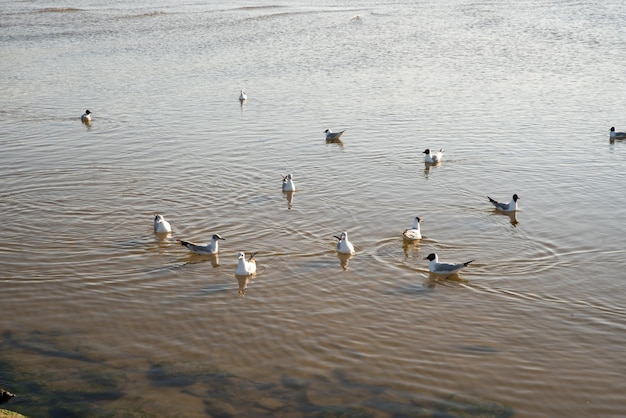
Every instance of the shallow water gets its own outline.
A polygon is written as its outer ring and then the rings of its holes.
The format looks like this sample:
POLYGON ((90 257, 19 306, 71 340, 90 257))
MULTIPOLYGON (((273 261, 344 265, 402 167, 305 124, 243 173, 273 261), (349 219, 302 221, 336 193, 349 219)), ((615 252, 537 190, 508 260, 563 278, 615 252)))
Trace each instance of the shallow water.
POLYGON ((20 395, 7 406, 30 416, 330 416, 462 416, 479 411, 488 417, 621 416, 626 409, 622 348, 626 334, 626 308, 623 303, 626 238, 620 228, 626 209, 623 187, 626 143, 608 141, 610 125, 623 131, 625 14, 622 3, 539 1, 507 3, 451 1, 436 2, 254 3, 103 3, 3 2, 0 14, 0 209, 3 214, 0 385, 20 395), (475 261, 456 278, 431 277, 424 256, 436 251, 442 261, 475 261), (208 241, 214 232, 226 238, 217 257, 191 255, 177 240, 208 241), (258 275, 247 281, 234 276, 237 251, 257 252, 258 275), (485 196, 508 201, 514 192, 521 197, 516 217, 493 212, 485 196), (348 259, 336 256, 334 235, 347 229, 358 253, 348 259), (400 237, 416 215, 423 218, 421 242, 407 245, 400 237), (173 234, 159 238, 152 233, 153 214, 162 213, 174 226, 173 234), (445 148, 443 164, 424 165, 424 148, 445 148), (281 177, 291 171, 298 189, 290 200, 280 190, 281 177), (324 129, 347 129, 341 144, 324 142, 324 129), (86 107, 94 113, 90 127, 79 122, 86 107), (242 87, 250 98, 241 105, 237 99, 242 87))

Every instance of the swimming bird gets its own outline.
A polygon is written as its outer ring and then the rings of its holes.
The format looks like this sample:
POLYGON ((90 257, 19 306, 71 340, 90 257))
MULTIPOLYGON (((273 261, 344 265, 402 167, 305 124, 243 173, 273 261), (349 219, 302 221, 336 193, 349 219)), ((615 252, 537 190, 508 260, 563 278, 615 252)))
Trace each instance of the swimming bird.
POLYGON ((411 229, 406 229, 403 233, 403 237, 408 240, 418 240, 422 238, 420 226, 421 218, 415 216, 413 226, 411 229))
POLYGON ((154 224, 154 232, 157 233, 168 233, 172 231, 171 224, 167 221, 165 219, 162 215, 158 214, 155 215, 154 224))
POLYGON ((90 123, 91 121, 91 111, 87 109, 83 115, 81 117, 81 121, 84 123, 90 123))
POLYGON ((252 275, 256 273, 256 260, 254 260, 255 252, 249 257, 248 261, 246 261, 244 252, 238 252, 237 257, 238 255, 238 263, 236 268, 235 275, 240 276, 245 276, 252 275))
POLYGON ((519 198, 517 194, 512 195, 512 201, 508 203, 502 203, 495 200, 487 196, 489 200, 494 206, 495 208, 504 212, 512 212, 517 210, 517 202, 519 198))
POLYGON ((191 251, 197 254, 202 255, 216 254, 218 251, 218 240, 226 240, 218 234, 214 234, 209 244, 197 244, 186 241, 180 240, 181 245, 186 247, 191 251))
POLYGON ((442 161, 443 155, 444 150, 442 149, 436 152, 432 153, 430 149, 426 149, 422 152, 425 154, 425 162, 430 163, 437 163, 442 161))
POLYGON ((615 138, 622 139, 626 138, 626 132, 617 131, 616 133, 615 128, 616 127, 611 127, 610 130, 610 138, 615 138))
POLYGON ((240 91, 239 99, 240 101, 244 101, 247 100, 247 95, 245 91, 243 90, 240 91))
POLYGON ((429 260, 429 271, 438 274, 454 274, 461 270, 462 268, 466 267, 475 260, 471 260, 467 262, 463 263, 454 264, 450 263, 439 263, 437 254, 431 252, 425 259, 429 260))
POLYGON ((291 175, 290 173, 283 177, 282 190, 286 192, 292 192, 296 190, 295 183, 294 184, 292 173, 291 175))
POLYGON ((339 132, 332 132, 331 129, 327 129, 323 132, 325 132, 327 141, 333 141, 340 140, 341 136, 344 134, 345 130, 343 130, 339 132))
POLYGON ((352 243, 348 240, 348 235, 346 231, 343 231, 340 236, 333 236, 339 241, 337 244, 337 250, 339 253, 346 254, 354 255, 355 253, 354 247, 352 243))

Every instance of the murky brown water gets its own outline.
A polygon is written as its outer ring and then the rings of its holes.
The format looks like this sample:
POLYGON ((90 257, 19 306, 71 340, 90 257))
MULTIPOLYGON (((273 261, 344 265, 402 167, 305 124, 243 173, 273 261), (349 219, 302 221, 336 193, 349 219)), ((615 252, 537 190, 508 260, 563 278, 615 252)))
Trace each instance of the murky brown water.
POLYGON ((619 417, 626 412, 623 347, 626 338, 624 202, 626 143, 608 143, 609 126, 626 129, 624 87, 625 9, 616 3, 529 2, 514 4, 448 1, 420 3, 278 3, 264 8, 248 4, 149 4, 4 2, 0 14, 0 209, 3 221, 0 255, 2 299, 0 313, 0 386, 20 395, 5 406, 31 416, 414 416, 619 417), (477 260, 456 278, 432 278, 424 257, 434 251, 445 261, 477 260), (225 238, 216 257, 191 255, 177 240, 208 241, 214 232, 225 238), (237 251, 257 252, 258 274, 247 282, 234 276, 237 251), (515 218, 493 212, 485 196, 507 201, 514 192, 520 195, 520 210, 515 218), (350 258, 337 257, 333 235, 347 229, 358 252, 350 258), (424 237, 418 244, 404 245, 400 234, 420 215, 424 237), (173 224, 173 234, 159 238, 151 232, 154 213, 161 213, 173 224), (423 164, 423 149, 444 147, 445 161, 436 167, 423 164), (292 172, 298 189, 290 200, 280 191, 281 176, 292 172), (324 129, 348 129, 341 144, 324 142, 324 129), (79 116, 88 108, 94 113, 91 126, 82 125, 79 116), (237 98, 242 87, 250 98, 241 106, 237 98))

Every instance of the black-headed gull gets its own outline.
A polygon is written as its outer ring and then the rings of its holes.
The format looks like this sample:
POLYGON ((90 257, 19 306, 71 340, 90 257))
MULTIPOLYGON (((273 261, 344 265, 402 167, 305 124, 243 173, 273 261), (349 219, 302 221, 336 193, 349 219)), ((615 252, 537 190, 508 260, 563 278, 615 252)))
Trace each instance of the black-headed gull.
POLYGON ((420 225, 421 219, 420 217, 415 217, 414 220, 413 227, 410 229, 406 229, 403 233, 403 237, 408 240, 418 240, 422 238, 420 225))
POLYGON ((343 231, 340 236, 333 236, 339 241, 337 244, 337 251, 342 254, 349 254, 351 255, 355 254, 354 246, 353 245, 348 239, 348 233, 345 231, 343 231))
POLYGON ((443 155, 443 149, 440 149, 440 150, 433 153, 430 149, 425 149, 423 152, 425 155, 424 161, 428 163, 437 163, 442 161, 443 155))
POLYGON ((461 270, 462 268, 466 267, 475 260, 471 260, 467 262, 463 263, 454 264, 450 263, 440 263, 438 260, 438 256, 434 253, 430 253, 425 259, 429 260, 429 268, 430 272, 438 274, 454 274, 461 270))
POLYGON ((339 132, 332 132, 331 129, 327 129, 323 132, 325 132, 327 141, 333 141, 340 140, 341 136, 344 134, 345 130, 343 130, 339 132))
POLYGON ((519 198, 517 194, 512 195, 512 201, 508 203, 502 203, 495 200, 487 196, 489 200, 494 206, 497 209, 504 212, 513 212, 517 210, 517 202, 519 198))
POLYGON ((91 122, 91 111, 87 109, 83 115, 81 117, 81 121, 86 124, 87 124, 91 122))
POLYGON ((252 254, 247 261, 246 261, 244 252, 238 252, 237 257, 238 255, 238 263, 236 268, 235 275, 240 276, 247 276, 252 275, 256 273, 256 260, 254 259, 255 253, 252 254))
POLYGON ((282 190, 286 192, 292 192, 296 190, 295 184, 293 180, 293 177, 291 173, 290 173, 283 177, 282 188, 282 190))
POLYGON ((157 233, 168 233, 172 231, 171 224, 167 221, 165 219, 162 215, 158 214, 155 215, 154 224, 154 232, 157 233))
POLYGON ((181 245, 186 247, 191 251, 197 254, 202 255, 216 254, 218 251, 218 240, 226 240, 218 234, 213 234, 210 244, 198 244, 186 241, 180 240, 181 245))
POLYGON ((615 127, 611 127, 610 130, 610 138, 615 138, 622 139, 626 138, 626 132, 616 131, 615 132, 615 127))
POLYGON ((242 102, 247 100, 247 95, 245 91, 243 90, 240 91, 239 99, 241 102, 242 100, 242 102))

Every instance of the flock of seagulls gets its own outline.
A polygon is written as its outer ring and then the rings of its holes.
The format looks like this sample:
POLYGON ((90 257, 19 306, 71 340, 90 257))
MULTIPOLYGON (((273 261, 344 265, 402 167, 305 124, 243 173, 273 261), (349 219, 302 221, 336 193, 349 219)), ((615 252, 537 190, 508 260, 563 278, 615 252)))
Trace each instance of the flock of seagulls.
MULTIPOLYGON (((454 275, 474 261, 472 260, 462 263, 440 263, 437 254, 431 253, 424 259, 429 260, 429 271, 436 274, 454 275)), ((216 255, 219 251, 219 241, 226 239, 217 234, 213 234, 210 243, 195 243, 179 239, 180 244, 192 252, 199 255, 216 255)), ((235 271, 236 276, 248 277, 256 274, 256 261, 254 257, 256 253, 251 254, 247 260, 244 252, 237 252, 238 262, 235 271)), ((342 231, 339 236, 334 236, 338 241, 336 245, 337 251, 340 255, 349 256, 356 254, 354 244, 348 240, 348 231, 342 231)), ((422 219, 416 216, 410 229, 404 230, 402 234, 404 240, 415 241, 422 239, 421 226, 422 219)), ((509 213, 517 211, 519 196, 514 194, 511 201, 507 203, 498 202, 487 195, 488 200, 497 210, 509 213)), ((167 234, 172 232, 171 224, 160 214, 156 214, 154 220, 154 234, 167 234)), ((444 150, 433 151, 428 148, 423 151, 425 163, 436 164, 442 162, 444 150)), ((293 175, 289 172, 282 180, 282 191, 291 193, 296 191, 293 175)), ((327 142, 340 141, 346 129, 334 133, 331 129, 325 129, 325 133, 327 142)), ((610 138, 626 138, 626 132, 616 132, 614 126, 610 130, 610 138)), ((81 121, 86 124, 91 124, 91 111, 87 109, 81 117, 81 121)), ((242 88, 238 98, 242 102, 247 100, 247 93, 242 88)))

